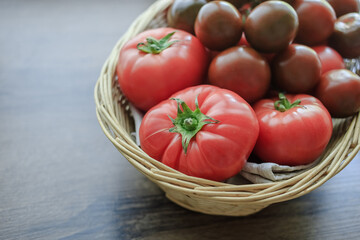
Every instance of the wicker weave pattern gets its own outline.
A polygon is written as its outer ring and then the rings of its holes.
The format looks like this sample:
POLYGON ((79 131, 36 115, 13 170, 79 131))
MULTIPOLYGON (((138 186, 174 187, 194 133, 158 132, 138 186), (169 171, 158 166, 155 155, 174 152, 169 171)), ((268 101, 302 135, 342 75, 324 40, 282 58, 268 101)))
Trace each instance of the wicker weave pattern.
POLYGON ((130 133, 134 130, 134 125, 126 98, 122 94, 115 78, 115 72, 119 51, 125 42, 146 29, 166 26, 165 14, 172 1, 168 0, 159 0, 135 20, 126 33, 118 42, 104 65, 95 88, 95 95, 96 111, 99 122, 105 134, 126 159, 136 168, 165 191, 168 198, 179 205, 194 211, 210 214, 236 216, 242 216, 254 213, 273 203, 280 202, 296 198, 310 192, 320 186, 343 169, 355 156, 360 149, 360 113, 351 118, 334 120, 334 134, 327 148, 322 157, 322 161, 315 167, 289 180, 274 183, 258 184, 235 185, 192 177, 182 174, 151 158, 138 147, 130 133))

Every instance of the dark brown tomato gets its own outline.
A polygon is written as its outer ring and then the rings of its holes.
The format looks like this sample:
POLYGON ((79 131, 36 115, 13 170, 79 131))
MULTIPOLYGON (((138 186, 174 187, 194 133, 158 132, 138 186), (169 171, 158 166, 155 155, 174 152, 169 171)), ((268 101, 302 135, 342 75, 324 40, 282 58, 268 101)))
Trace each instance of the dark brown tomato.
POLYGON ((210 65, 208 75, 210 83, 217 86, 231 90, 237 93, 249 103, 253 103, 263 97, 267 91, 269 87, 271 75, 270 68, 265 58, 252 48, 244 46, 237 46, 228 49, 222 52, 214 58, 210 65))
POLYGON ((167 13, 167 18, 169 26, 178 29, 184 30, 193 34, 194 34, 194 26, 196 18, 197 15, 201 7, 207 3, 207 1, 205 0, 175 0, 171 6, 167 13))
POLYGON ((299 20, 299 29, 295 41, 307 45, 316 45, 321 43, 325 41, 332 33, 334 29, 334 25, 336 20, 336 16, 335 12, 329 3, 324 0, 296 0, 293 6, 297 13, 299 20))
POLYGON ((294 9, 287 3, 280 1, 269 1, 261 4, 254 8, 247 18, 245 24, 245 35, 247 40, 253 48, 261 52, 270 53, 278 52, 286 48, 295 38, 299 23, 297 15, 294 9))
MULTIPOLYGON (((225 1, 230 3, 236 7, 236 8, 240 8, 244 5, 250 2, 252 0, 225 0, 225 1)), ((212 1, 207 1, 210 2, 212 1)))
POLYGON ((337 20, 335 24, 335 29, 332 35, 329 40, 329 44, 336 50, 345 58, 356 58, 360 56, 360 13, 348 13, 337 20))
MULTIPOLYGON (((273 1, 275 0, 250 0, 247 2, 249 2, 252 8, 253 8, 262 3, 262 2, 273 1)), ((296 0, 279 0, 279 1, 288 3, 288 4, 292 5, 295 1, 296 0)))
POLYGON ((327 0, 329 3, 333 8, 338 18, 348 13, 355 12, 359 12, 360 10, 360 5, 359 0, 327 0))
POLYGON ((242 34, 242 19, 241 15, 237 9, 231 4, 227 2, 223 1, 214 1, 206 4, 201 8, 197 16, 195 23, 195 34, 203 44, 203 45, 212 50, 220 51, 235 45, 239 42, 242 34))
POLYGON ((339 70, 333 70, 326 73, 322 75, 320 82, 317 87, 316 92, 316 96, 324 105, 328 110, 332 117, 339 117, 341 118, 350 116, 356 114, 360 109, 360 77, 352 72, 345 69, 339 70))
POLYGON ((309 47, 303 45, 297 44, 291 44, 286 50, 276 55, 272 62, 272 68, 273 78, 275 83, 280 89, 289 93, 309 93, 313 90, 320 79, 321 69, 321 63, 319 58, 317 54, 314 50, 309 47))
MULTIPOLYGON (((285 2, 291 5, 296 1, 294 0, 281 0, 279 1, 285 2)), ((265 0, 268 1, 274 1, 272 0, 265 0)), ((263 2, 264 2, 264 1, 263 0, 263 2)))

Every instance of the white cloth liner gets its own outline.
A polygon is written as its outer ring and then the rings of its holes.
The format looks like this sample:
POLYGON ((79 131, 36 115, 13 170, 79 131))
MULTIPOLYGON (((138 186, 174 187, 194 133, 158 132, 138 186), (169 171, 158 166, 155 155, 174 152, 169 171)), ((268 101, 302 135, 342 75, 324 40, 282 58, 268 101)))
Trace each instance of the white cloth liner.
POLYGON ((254 183, 265 183, 279 181, 289 179, 295 176, 300 174, 316 165, 319 160, 317 160, 310 164, 306 165, 294 166, 280 165, 273 163, 259 163, 247 162, 244 167, 240 173, 241 176, 254 183))
MULTIPOLYGON (((316 165, 319 160, 307 165, 293 166, 280 165, 273 163, 259 163, 247 162, 239 174, 243 177, 249 181, 253 183, 266 183, 284 180, 289 179, 295 176, 300 174, 316 165)), ((135 122, 135 128, 136 132, 132 133, 135 136, 137 145, 141 146, 140 145, 139 136, 139 130, 143 115, 140 111, 130 104, 130 110, 135 122)))

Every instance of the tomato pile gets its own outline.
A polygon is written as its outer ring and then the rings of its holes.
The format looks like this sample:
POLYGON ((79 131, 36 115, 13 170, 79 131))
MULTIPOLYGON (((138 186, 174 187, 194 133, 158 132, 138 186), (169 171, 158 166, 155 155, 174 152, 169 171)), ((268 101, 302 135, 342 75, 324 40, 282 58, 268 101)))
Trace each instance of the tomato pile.
POLYGON ((346 69, 343 58, 360 58, 360 27, 359 2, 355 0, 297 0, 277 1, 243 0, 221 1, 191 0, 175 0, 168 11, 167 18, 169 27, 146 30, 128 41, 120 51, 116 73, 121 90, 132 104, 145 113, 139 132, 141 148, 150 156, 179 171, 189 175, 219 181, 223 181, 235 175, 241 170, 251 154, 263 161, 292 166, 308 164, 314 161, 322 154, 332 135, 332 118, 346 118, 360 111, 360 76, 346 69))

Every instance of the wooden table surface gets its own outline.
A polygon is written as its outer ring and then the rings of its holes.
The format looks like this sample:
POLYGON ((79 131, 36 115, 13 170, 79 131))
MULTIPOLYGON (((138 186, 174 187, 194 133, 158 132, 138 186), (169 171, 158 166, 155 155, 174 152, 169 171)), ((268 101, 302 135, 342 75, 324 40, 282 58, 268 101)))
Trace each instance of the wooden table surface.
POLYGON ((360 239, 360 159, 359 155, 339 174, 311 193, 294 200, 272 205, 256 214, 246 217, 211 216, 189 211, 174 204, 165 197, 162 191, 127 162, 104 135, 96 119, 93 89, 103 63, 116 42, 135 18, 151 4, 152 0, 130 1, 120 0, 94 1, 1 0, 0 5, 0 223, 0 239, 157 239, 278 239, 360 239))

